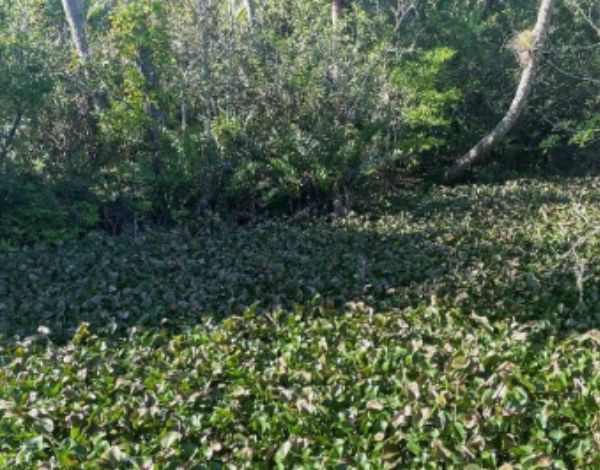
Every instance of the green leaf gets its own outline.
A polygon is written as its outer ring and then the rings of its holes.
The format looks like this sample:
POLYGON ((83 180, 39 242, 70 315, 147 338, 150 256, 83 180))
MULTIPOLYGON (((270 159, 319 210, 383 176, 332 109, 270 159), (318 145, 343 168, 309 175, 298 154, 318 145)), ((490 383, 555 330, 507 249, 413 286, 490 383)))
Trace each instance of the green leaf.
POLYGON ((172 448, 174 444, 175 444, 180 441, 182 437, 181 433, 175 431, 171 431, 164 435, 161 440, 161 446, 164 448, 172 448))

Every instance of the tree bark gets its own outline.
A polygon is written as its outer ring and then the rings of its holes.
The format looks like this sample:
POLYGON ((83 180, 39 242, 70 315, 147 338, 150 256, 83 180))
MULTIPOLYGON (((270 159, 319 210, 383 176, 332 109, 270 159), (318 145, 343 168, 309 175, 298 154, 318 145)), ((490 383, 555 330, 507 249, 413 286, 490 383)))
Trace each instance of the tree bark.
POLYGON ((396 22, 395 29, 396 34, 401 30, 403 26, 416 12, 416 8, 414 3, 412 3, 402 11, 398 16, 396 22))
POLYGON ((247 14, 247 20, 250 27, 253 27, 256 19, 256 13, 255 9, 254 0, 244 0, 244 3, 247 14))
MULTIPOLYGON (((84 67, 84 76, 88 81, 93 78, 93 74, 88 65, 91 54, 85 31, 85 18, 82 0, 62 0, 63 10, 65 14, 77 55, 84 67)), ((108 103, 102 91, 98 90, 95 92, 87 92, 87 99, 96 111, 102 111, 108 107, 108 103)), ((92 127, 97 128, 97 123, 92 122, 92 127)))
MULTIPOLYGON (((160 177, 164 172, 164 166, 161 154, 161 128, 164 121, 164 117, 161 109, 152 99, 148 99, 146 107, 146 111, 150 120, 150 126, 148 130, 148 135, 152 150, 152 165, 154 173, 160 177)), ((159 87, 159 81, 153 63, 151 52, 146 46, 141 46, 138 52, 139 66, 146 83, 149 94, 158 91, 159 87)))
POLYGON ((0 148, 0 161, 4 162, 9 150, 16 135, 22 120, 23 114, 20 110, 18 110, 13 120, 10 130, 4 138, 2 144, 0 148))
POLYGON ((83 63, 87 63, 90 55, 89 47, 85 31, 85 21, 82 0, 62 0, 62 5, 71 33, 72 38, 78 57, 83 63))
MULTIPOLYGON (((138 48, 138 61, 140 70, 145 80, 147 89, 147 94, 151 96, 146 100, 146 111, 150 120, 150 124, 147 131, 151 161, 151 168, 156 178, 161 182, 157 185, 156 194, 158 198, 155 214, 161 224, 170 225, 173 221, 168 205, 167 196, 162 184, 162 179, 165 175, 165 165, 162 153, 162 145, 163 129, 165 118, 163 111, 158 103, 155 102, 156 95, 160 88, 159 78, 155 68, 152 52, 147 46, 143 45, 138 48)), ((148 34, 145 24, 140 32, 145 35, 148 34)))
POLYGON ((492 7, 494 3, 494 0, 482 0, 481 3, 481 9, 484 14, 488 12, 492 7))
POLYGON ((477 162, 490 152, 495 145, 511 130, 525 107, 533 85, 536 72, 541 58, 551 22, 554 0, 541 0, 536 24, 533 32, 534 39, 529 59, 523 68, 519 84, 509 109, 503 118, 491 132, 483 138, 467 153, 458 159, 455 163, 446 173, 445 178, 448 183, 459 179, 477 162))
POLYGON ((205 108, 205 129, 207 141, 211 142, 212 140, 212 82, 210 58, 210 51, 209 32, 206 24, 205 26, 204 24, 202 34, 202 50, 203 54, 202 74, 206 89, 204 94, 205 108))
POLYGON ((343 0, 332 0, 331 7, 331 15, 332 27, 335 28, 343 17, 343 0))

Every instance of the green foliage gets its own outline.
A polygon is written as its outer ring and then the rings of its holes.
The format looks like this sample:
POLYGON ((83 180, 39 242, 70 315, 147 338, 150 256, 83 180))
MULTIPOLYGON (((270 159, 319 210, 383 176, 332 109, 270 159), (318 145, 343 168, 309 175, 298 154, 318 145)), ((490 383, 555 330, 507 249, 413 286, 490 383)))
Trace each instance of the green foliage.
POLYGON ((4 113, 8 114, 12 112, 37 110, 43 98, 52 88, 52 82, 45 72, 42 61, 41 53, 36 44, 32 45, 23 33, 17 33, 13 35, 3 32, 0 36, 0 56, 2 60, 0 64, 1 69, 0 82, 0 101, 4 113))
POLYGON ((457 87, 447 88, 449 63, 457 51, 443 47, 425 53, 413 61, 401 64, 391 75, 391 82, 400 90, 402 113, 405 121, 411 130, 408 136, 402 141, 402 145, 407 153, 418 155, 435 150, 441 146, 447 145, 449 135, 452 130, 452 121, 449 115, 460 98, 460 91, 457 87))
POLYGON ((248 311, 217 326, 207 323, 174 336, 164 329, 154 333, 132 330, 124 342, 102 339, 82 325, 67 350, 46 344, 43 336, 18 346, 2 348, 3 440, 0 449, 0 464, 8 468, 30 468, 53 457, 62 468, 91 468, 108 465, 175 467, 182 464, 252 466, 335 466, 343 463, 351 467, 413 468, 432 467, 443 462, 446 468, 496 468, 503 464, 579 468, 598 465, 598 443, 594 441, 597 383, 591 371, 600 358, 597 337, 589 333, 562 340, 551 337, 531 349, 528 337, 545 334, 542 326, 518 326, 507 320, 490 324, 457 312, 420 309, 396 313, 373 313, 359 304, 345 316, 323 312, 274 313, 268 318, 248 311), (35 391, 43 393, 43 401, 28 399, 35 391))
POLYGON ((75 238, 97 226, 98 218, 97 205, 86 199, 85 195, 73 193, 70 189, 74 189, 73 180, 68 182, 59 182, 53 187, 49 187, 34 177, 16 176, 10 173, 0 176, 0 209, 2 213, 0 220, 0 247, 5 248, 17 246, 21 243, 56 242, 75 238), (74 197, 76 202, 71 204, 68 200, 74 197))
POLYGON ((0 255, 0 379, 0 468, 21 469, 55 465, 61 468, 223 466, 246 468, 334 467, 365 468, 597 468, 600 451, 598 413, 600 342, 597 313, 600 245, 595 235, 600 218, 597 206, 599 179, 556 182, 519 181, 498 186, 439 188, 424 196, 406 195, 399 213, 331 220, 312 219, 231 227, 208 226, 195 236, 181 233, 150 233, 138 239, 95 236, 49 249, 28 249, 0 255))
POLYGON ((584 147, 592 142, 597 141, 599 137, 600 133, 600 114, 596 114, 591 116, 588 120, 582 123, 572 137, 570 141, 575 144, 584 147))
MULTIPOLYGON (((92 0, 85 2, 90 59, 84 64, 77 60, 59 1, 0 1, 0 171, 35 175, 46 193, 70 174, 84 175, 91 198, 69 202, 102 205, 121 201, 144 223, 194 222, 199 216, 218 213, 225 218, 236 212, 277 214, 328 210, 341 201, 355 208, 369 198, 383 198, 414 177, 432 179, 495 125, 509 106, 520 70, 510 46, 510 38, 532 26, 537 4, 513 0, 497 2, 485 13, 471 0, 452 0, 441 2, 383 0, 376 2, 353 0, 345 9, 339 28, 332 30, 330 4, 319 0, 271 0, 257 3, 256 22, 250 27, 243 2, 220 2, 92 0)), ((498 151, 504 168, 515 170, 546 168, 554 162, 592 161, 598 152, 597 124, 599 60, 596 47, 598 6, 594 0, 557 4, 551 45, 544 57, 530 106, 498 151)), ((527 37, 522 35, 520 48, 526 47, 527 37)), ((53 217, 36 217, 40 223, 53 217)), ((497 166, 487 174, 498 174, 497 166)))
MULTIPOLYGON (((88 0, 85 29, 92 57, 84 64, 76 59, 59 0, 0 0, 0 468, 7 468, 387 468, 600 468, 600 385, 598 195, 598 179, 558 182, 520 181, 499 185, 401 191, 404 180, 434 175, 498 122, 510 102, 520 69, 510 50, 515 31, 526 31, 534 22, 536 2, 504 0, 482 13, 475 0, 347 2, 339 27, 332 29, 330 3, 317 0, 272 0, 257 3, 256 22, 250 27, 242 2, 88 0), (275 221, 229 226, 224 220, 253 221, 263 214, 290 215, 275 221), (183 228, 169 233, 142 229, 176 220, 183 228), (349 212, 345 206, 368 208, 364 216, 349 212), (326 220, 308 214, 331 212, 326 220)), ((598 156, 598 53, 598 0, 557 4, 551 47, 546 51, 529 108, 500 149, 504 168, 545 167, 561 155, 598 156)), ((524 49, 529 39, 521 35, 512 48, 524 49)), ((497 165, 483 174, 495 179, 497 165)))

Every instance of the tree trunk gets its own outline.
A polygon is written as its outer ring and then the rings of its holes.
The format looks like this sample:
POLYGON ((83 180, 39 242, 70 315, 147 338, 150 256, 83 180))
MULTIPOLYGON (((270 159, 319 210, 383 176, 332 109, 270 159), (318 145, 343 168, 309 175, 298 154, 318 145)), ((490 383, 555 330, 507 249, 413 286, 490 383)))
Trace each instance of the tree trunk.
POLYGON ((0 162, 4 163, 5 159, 7 155, 21 123, 23 115, 22 112, 18 110, 13 120, 10 130, 4 138, 1 146, 0 147, 0 162))
POLYGON ((332 27, 336 27, 343 16, 343 0, 332 0, 331 7, 331 11, 332 27))
MULTIPOLYGON (((160 177, 164 172, 164 166, 161 154, 161 129, 164 118, 162 111, 157 104, 156 105, 152 99, 148 99, 146 107, 146 111, 150 119, 150 125, 148 132, 149 142, 152 148, 152 165, 154 173, 160 177)), ((159 84, 158 77, 154 68, 151 52, 146 46, 142 46, 138 52, 139 66, 146 83, 148 89, 147 91, 151 94, 159 89, 159 84)))
POLYGON ((244 2, 247 14, 247 18, 249 26, 251 27, 254 25, 256 18, 256 14, 255 9, 254 0, 244 0, 244 2))
MULTIPOLYGON (((89 62, 91 55, 85 29, 86 24, 82 0, 62 0, 62 4, 64 12, 71 34, 76 53, 83 67, 83 75, 86 81, 89 83, 94 76, 93 72, 89 66, 89 62)), ((102 90, 91 91, 88 89, 84 93, 88 108, 100 112, 104 110, 108 107, 108 102, 102 90)), ((99 154, 96 151, 90 152, 92 161, 95 161, 101 155, 106 155, 111 153, 110 144, 105 141, 98 150, 99 154)), ((100 133, 98 120, 97 116, 90 113, 85 113, 90 126, 91 132, 95 135, 100 133)))
POLYGON ((204 25, 202 33, 202 47, 203 55, 202 74, 205 85, 207 87, 204 94, 205 108, 205 129, 207 141, 212 143, 212 82, 210 58, 210 53, 209 32, 207 26, 204 25))
POLYGON ((554 0, 542 0, 539 8, 537 21, 533 33, 534 41, 527 61, 524 65, 515 95, 507 113, 494 129, 477 143, 471 150, 460 158, 456 162, 446 173, 446 181, 451 182, 460 179, 471 166, 483 158, 513 127, 525 107, 533 85, 535 75, 541 58, 551 22, 554 0))
POLYGON ((494 0, 481 0, 481 9, 484 14, 488 12, 492 7, 494 3, 494 0))
POLYGON ((416 8, 414 3, 412 3, 408 6, 398 14, 395 27, 395 32, 397 33, 401 30, 403 26, 411 17, 417 13, 416 8))
POLYGON ((70 29, 73 42, 79 59, 84 63, 88 61, 90 54, 89 48, 85 31, 85 21, 82 0, 62 0, 62 5, 70 29))
MULTIPOLYGON (((150 124, 147 131, 151 161, 151 167, 154 174, 158 181, 156 185, 157 206, 155 208, 155 214, 160 224, 170 225, 173 221, 168 205, 168 201, 167 194, 164 188, 163 181, 165 174, 165 165, 162 153, 162 145, 163 129, 165 118, 163 111, 160 106, 154 100, 160 88, 159 78, 155 68, 152 52, 147 45, 141 45, 138 50, 138 61, 140 70, 146 82, 146 92, 149 96, 146 102, 146 111, 150 120, 150 124)), ((141 27, 141 34, 147 37, 148 33, 146 24, 141 27)))

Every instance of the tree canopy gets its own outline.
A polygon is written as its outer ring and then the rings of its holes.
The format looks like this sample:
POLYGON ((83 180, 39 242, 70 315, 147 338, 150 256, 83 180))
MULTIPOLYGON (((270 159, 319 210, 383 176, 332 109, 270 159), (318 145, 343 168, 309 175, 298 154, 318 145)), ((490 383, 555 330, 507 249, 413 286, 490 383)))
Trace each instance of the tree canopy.
MULTIPOLYGON (((456 159, 500 121, 517 86, 539 4, 533 0, 425 2, 420 0, 340 1, 309 0, 223 1, 28 0, 0 2, 0 130, 1 201, 5 215, 0 223, 0 239, 25 240, 71 237, 98 225, 119 232, 123 225, 172 224, 213 214, 291 214, 305 209, 327 211, 336 203, 348 205, 391 192, 412 179, 439 180, 456 159)), ((507 172, 586 171, 594 162, 599 143, 598 106, 600 66, 599 5, 593 0, 570 0, 557 3, 548 43, 540 53, 532 95, 517 125, 494 150, 488 164, 471 170, 481 177, 507 172)))

